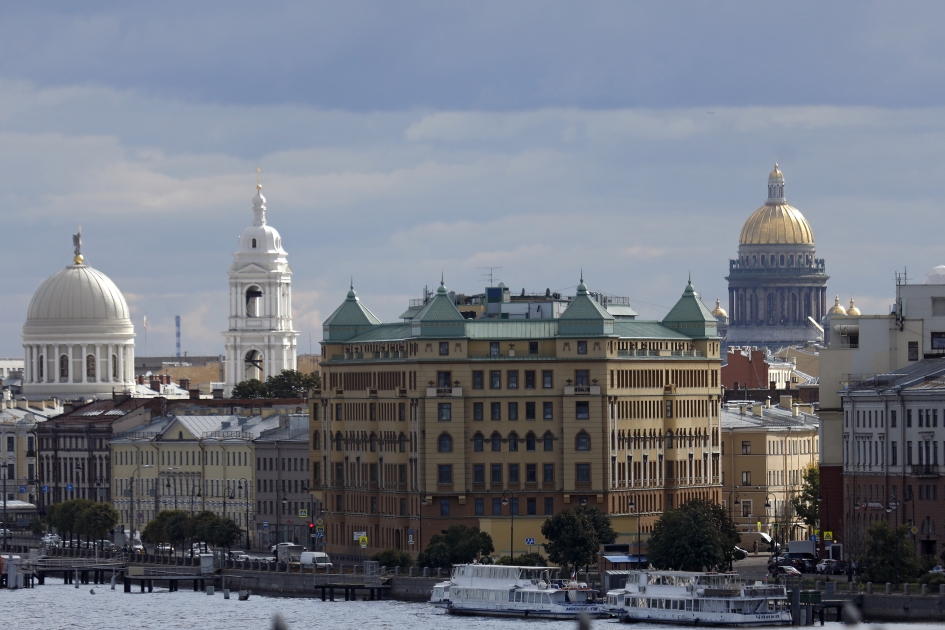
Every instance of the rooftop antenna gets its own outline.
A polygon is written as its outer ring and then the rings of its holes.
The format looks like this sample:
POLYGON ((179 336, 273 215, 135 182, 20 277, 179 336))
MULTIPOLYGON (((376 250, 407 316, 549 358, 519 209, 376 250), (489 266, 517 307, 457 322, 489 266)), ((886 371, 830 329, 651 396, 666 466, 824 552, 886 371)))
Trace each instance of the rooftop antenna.
POLYGON ((495 285, 494 271, 502 269, 502 266, 495 266, 491 267, 480 267, 476 269, 486 270, 486 272, 482 275, 482 279, 488 279, 490 288, 495 285))

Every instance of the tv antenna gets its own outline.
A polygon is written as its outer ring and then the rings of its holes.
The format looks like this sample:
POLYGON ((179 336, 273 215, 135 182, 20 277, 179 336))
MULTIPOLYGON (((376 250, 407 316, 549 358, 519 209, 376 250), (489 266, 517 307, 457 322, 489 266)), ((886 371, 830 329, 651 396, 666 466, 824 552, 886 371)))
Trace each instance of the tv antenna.
POLYGON ((503 269, 501 266, 494 266, 492 267, 480 267, 476 269, 486 270, 486 272, 482 275, 482 279, 488 279, 490 287, 495 286, 494 281, 494 271, 503 269))

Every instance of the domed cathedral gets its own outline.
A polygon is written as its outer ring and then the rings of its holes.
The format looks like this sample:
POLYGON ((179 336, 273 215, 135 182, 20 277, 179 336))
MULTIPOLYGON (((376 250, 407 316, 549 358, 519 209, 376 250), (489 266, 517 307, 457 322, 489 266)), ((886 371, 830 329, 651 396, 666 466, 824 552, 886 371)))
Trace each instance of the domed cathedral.
POLYGON ((234 260, 229 269, 230 301, 229 329, 223 333, 225 340, 225 395, 229 396, 236 383, 250 379, 263 380, 286 369, 297 369, 297 331, 293 330, 291 303, 291 272, 279 233, 274 227, 267 225, 265 199, 261 192, 262 185, 257 182, 257 193, 253 200, 253 224, 240 234, 238 250, 233 254, 234 260))
POLYGON ((41 399, 53 397, 70 400, 111 398, 114 392, 128 392, 134 389, 134 330, 127 302, 118 287, 104 274, 88 265, 81 251, 81 230, 73 236, 74 252, 73 262, 44 281, 31 299, 22 335, 25 361, 23 392, 28 399, 41 399))
POLYGON ((813 233, 809 223, 799 210, 787 204, 785 196, 785 179, 777 164, 768 179, 768 200, 751 215, 742 228, 737 259, 730 260, 729 282, 729 323, 725 346, 755 345, 772 348, 823 340, 823 331, 819 324, 827 309, 826 300, 827 277, 824 260, 816 258, 813 233))

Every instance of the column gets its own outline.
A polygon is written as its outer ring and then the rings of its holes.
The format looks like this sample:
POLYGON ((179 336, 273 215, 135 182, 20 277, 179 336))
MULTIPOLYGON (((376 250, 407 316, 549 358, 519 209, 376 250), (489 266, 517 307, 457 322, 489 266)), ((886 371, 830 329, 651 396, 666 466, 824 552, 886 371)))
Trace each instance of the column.
POLYGON ((72 345, 65 345, 66 350, 68 371, 67 379, 70 384, 73 380, 74 363, 73 356, 73 349, 72 345))
POLYGON ((93 377, 96 383, 101 382, 101 353, 100 351, 101 345, 97 343, 93 345, 94 350, 93 354, 95 357, 95 368, 93 377))
POLYGON ((118 365, 118 374, 120 382, 124 382, 124 344, 116 344, 116 350, 118 365))
POLYGON ((82 351, 81 355, 80 370, 80 382, 84 383, 88 382, 87 367, 87 357, 88 351, 87 344, 81 344, 82 351))

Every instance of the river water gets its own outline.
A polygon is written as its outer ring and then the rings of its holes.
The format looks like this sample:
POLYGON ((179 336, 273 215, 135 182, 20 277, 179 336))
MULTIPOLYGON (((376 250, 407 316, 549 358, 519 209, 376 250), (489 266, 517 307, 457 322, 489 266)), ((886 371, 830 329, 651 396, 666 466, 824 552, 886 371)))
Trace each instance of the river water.
MULTIPOLYGON (((47 577, 46 584, 32 589, 0 590, 0 626, 6 628, 48 630, 66 629, 111 630, 234 630, 271 628, 274 615, 280 615, 290 630, 317 628, 373 630, 387 629, 406 630, 426 629, 447 630, 560 630, 577 628, 575 622, 455 617, 427 604, 390 601, 368 602, 323 602, 319 599, 281 598, 253 595, 248 601, 239 602, 234 591, 230 600, 224 600, 221 591, 212 596, 185 590, 172 593, 158 587, 151 593, 124 593, 120 581, 113 592, 108 585, 83 585, 78 588, 47 577)), ((593 627, 598 630, 632 628, 642 630, 668 627, 648 624, 623 625, 611 620, 594 620, 593 627)), ((928 625, 885 624, 896 630, 918 630, 928 625)), ((827 629, 839 630, 845 626, 828 622, 827 629)))

